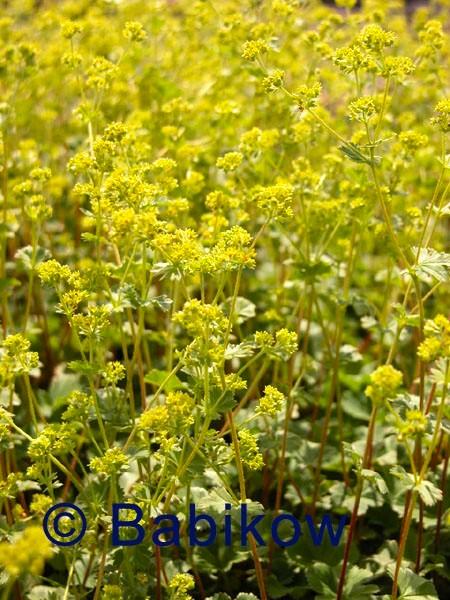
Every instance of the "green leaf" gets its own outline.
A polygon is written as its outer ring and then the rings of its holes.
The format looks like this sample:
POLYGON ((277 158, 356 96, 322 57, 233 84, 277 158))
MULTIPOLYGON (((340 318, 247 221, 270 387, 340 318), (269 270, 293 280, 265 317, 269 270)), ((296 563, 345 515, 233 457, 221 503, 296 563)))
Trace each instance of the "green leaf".
POLYGON ((372 470, 368 469, 361 469, 361 476, 372 484, 375 485, 378 490, 381 494, 387 494, 388 490, 387 486, 382 476, 378 473, 372 470))
MULTIPOLYGON (((244 297, 238 296, 236 300, 234 311, 234 317, 236 322, 240 324, 255 316, 256 312, 256 308, 254 303, 244 297)), ((221 304, 221 308, 225 310, 226 314, 230 312, 232 298, 227 298, 225 302, 221 304)))
POLYGON ((234 358, 242 358, 252 356, 254 352, 255 347, 253 343, 249 342, 244 342, 236 345, 229 344, 225 352, 224 357, 226 360, 230 360, 234 358))
POLYGON ((81 360, 73 360, 75 361, 70 361, 67 365, 70 370, 87 375, 94 374, 100 370, 98 366, 92 363, 85 362, 81 360))
POLYGON ((399 479, 405 484, 408 485, 408 489, 412 489, 414 484, 414 480, 413 476, 409 473, 402 467, 400 465, 396 465, 390 469, 390 473, 399 479))
POLYGON ((407 472, 404 468, 399 465, 396 465, 390 469, 390 473, 400 479, 406 489, 417 491, 425 505, 432 506, 442 499, 442 491, 429 481, 425 480, 421 482, 416 483, 413 475, 407 472))
POLYGON ((126 283, 119 288, 118 292, 113 294, 113 300, 114 308, 115 312, 123 312, 124 309, 131 308, 136 308, 139 304, 139 295, 136 289, 133 285, 126 283))
MULTIPOLYGON (((144 380, 148 383, 152 384, 156 386, 160 386, 169 375, 170 373, 169 371, 153 369, 145 375, 144 380)), ((168 379, 166 383, 164 384, 163 389, 167 391, 171 391, 184 388, 183 384, 175 374, 172 374, 168 379)))
MULTIPOLYGON (((342 397, 342 408, 345 413, 355 419, 361 420, 367 422, 370 417, 370 402, 368 398, 362 394, 358 396, 348 390, 345 390, 342 397)), ((352 376, 342 377, 340 375, 339 380, 349 388, 352 381, 352 376)), ((362 386, 359 383, 359 375, 354 384, 355 392, 362 386)))
MULTIPOLYGON (((316 563, 308 570, 307 577, 310 584, 314 591, 319 592, 315 600, 328 600, 335 599, 339 577, 340 567, 334 568, 322 563, 316 563)), ((344 588, 344 592, 343 596, 344 600, 370 600, 373 594, 378 592, 378 586, 367 582, 373 577, 372 572, 367 569, 363 569, 357 566, 352 566, 348 571, 344 588)))
POLYGON ((196 565, 200 572, 207 572, 210 576, 218 573, 222 576, 227 573, 232 569, 234 564, 238 564, 248 559, 249 555, 249 550, 244 551, 235 546, 223 546, 219 552, 213 551, 211 547, 202 548, 196 557, 196 565))
POLYGON ((368 156, 362 153, 358 146, 353 143, 349 142, 338 147, 348 158, 354 162, 358 163, 362 163, 370 165, 379 161, 377 156, 375 162, 368 156))
MULTIPOLYGON (((333 568, 329 565, 321 563, 316 563, 307 571, 307 578, 310 585, 314 591, 318 592, 315 600, 335 600, 340 571, 339 566, 333 568)), ((378 586, 366 582, 373 577, 372 573, 367 569, 363 569, 353 565, 348 571, 344 588, 344 592, 343 596, 344 600, 367 600, 371 599, 372 595, 378 591, 378 586)))
POLYGON ((233 499, 226 490, 221 487, 216 487, 207 491, 201 487, 193 487, 192 485, 191 490, 192 494, 195 499, 195 503, 198 508, 198 512, 207 512, 218 519, 222 517, 223 518, 225 502, 233 505, 233 499))
POLYGON ((436 206, 433 207, 433 212, 439 216, 448 215, 450 215, 450 201, 443 206, 442 207, 436 206))
POLYGON ((28 600, 63 600, 65 593, 65 589, 61 587, 56 588, 48 586, 41 585, 37 585, 29 592, 27 596, 28 600))
POLYGON ((161 295, 150 299, 152 304, 153 304, 162 310, 162 311, 167 312, 170 308, 173 302, 173 300, 166 295, 161 295))
MULTIPOLYGON (((399 573, 398 584, 401 593, 397 600, 438 600, 437 592, 432 582, 416 574, 408 568, 401 568, 399 573)), ((388 569, 389 574, 393 579, 394 573, 394 567, 390 566, 388 569)))
POLYGON ((57 371, 51 381, 48 392, 50 397, 55 404, 62 398, 74 391, 80 389, 79 380, 79 376, 72 373, 66 373, 63 371, 57 371))
POLYGON ((232 392, 228 390, 224 393, 220 389, 216 388, 217 389, 212 390, 211 395, 212 414, 213 418, 215 418, 222 414, 231 410, 236 406, 237 402, 232 392))
MULTIPOLYGON (((14 257, 18 264, 26 271, 32 270, 33 266, 33 250, 32 246, 28 245, 17 250, 14 257)), ((42 247, 38 246, 36 249, 34 260, 34 266, 50 258, 50 254, 48 250, 42 247)))
POLYGON ((314 563, 307 571, 307 580, 312 589, 320 595, 321 600, 330 600, 336 598, 336 578, 331 567, 328 565, 321 563, 314 563))
POLYGON ((372 595, 378 591, 378 586, 366 582, 372 578, 372 573, 367 569, 363 569, 353 565, 349 570, 344 590, 344 597, 349 600, 357 598, 360 600, 372 598, 372 595))
POLYGON ((324 256, 322 256, 316 260, 304 261, 299 261, 295 263, 295 271, 297 276, 302 280, 310 282, 315 282, 319 280, 321 276, 331 273, 331 261, 324 256))
POLYGON ((180 279, 180 273, 177 267, 170 263, 163 262, 159 262, 154 265, 151 271, 153 274, 162 279, 170 275, 172 279, 180 279))
POLYGON ((98 238, 98 236, 90 232, 84 232, 81 234, 81 238, 85 241, 90 242, 95 242, 98 238))
POLYGON ((412 313, 408 313, 403 305, 399 304, 400 303, 396 303, 392 305, 392 306, 397 316, 397 320, 399 325, 404 326, 418 327, 420 323, 420 318, 419 314, 412 313))
POLYGON ((272 574, 267 580, 266 585, 268 594, 270 598, 275 600, 279 598, 284 598, 288 597, 291 590, 291 588, 284 585, 272 574))
MULTIPOLYGON (((430 277, 442 282, 450 279, 450 254, 442 252, 439 252, 431 248, 422 248, 420 251, 417 264, 411 270, 424 282, 428 283, 430 277)), ((414 247, 412 249, 416 255, 418 248, 414 247)))
POLYGON ((448 379, 446 375, 447 370, 446 365, 446 360, 440 358, 436 363, 435 368, 430 369, 431 377, 430 375, 430 380, 438 385, 444 385, 446 381, 446 377, 448 379))
POLYGON ((442 491, 429 481, 425 480, 413 487, 419 494, 422 500, 426 506, 432 506, 443 499, 442 491))
POLYGON ((347 442, 342 443, 344 455, 349 463, 353 464, 357 470, 361 469, 363 460, 362 454, 358 451, 354 444, 347 442))
POLYGON ((363 358, 361 354, 357 349, 357 348, 349 344, 345 344, 340 347, 339 353, 340 357, 341 364, 343 362, 360 362, 363 358))
POLYGON ((0 293, 6 290, 7 290, 11 289, 20 285, 20 281, 18 279, 12 278, 1 278, 0 281, 0 293))
POLYGON ((437 159, 440 164, 446 169, 450 169, 450 154, 446 154, 443 161, 439 156, 437 159))

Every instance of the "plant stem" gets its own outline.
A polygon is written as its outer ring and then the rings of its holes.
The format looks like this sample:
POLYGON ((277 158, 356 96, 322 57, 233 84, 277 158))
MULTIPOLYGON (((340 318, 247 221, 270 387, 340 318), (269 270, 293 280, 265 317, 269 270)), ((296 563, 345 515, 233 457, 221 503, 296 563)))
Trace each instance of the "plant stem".
POLYGON ((449 381, 450 360, 447 360, 442 394, 432 438, 427 452, 422 464, 420 472, 416 478, 415 489, 412 490, 406 504, 405 516, 402 527, 400 538, 394 577, 392 593, 392 600, 396 600, 398 592, 398 579, 406 543, 412 518, 413 511, 416 500, 417 493, 416 489, 418 485, 424 481, 440 432, 445 406, 449 381))
POLYGON ((396 600, 398 593, 398 580, 402 561, 406 543, 411 522, 416 499, 416 493, 415 490, 409 494, 406 506, 405 515, 402 526, 400 537, 396 563, 394 574, 392 591, 391 594, 391 600, 396 600))
MULTIPOLYGON (((228 416, 230 424, 236 467, 237 469, 239 482, 241 503, 246 503, 246 487, 243 466, 240 456, 239 442, 232 414, 229 411, 228 416)), ((256 542, 251 534, 248 536, 252 552, 255 569, 261 600, 267 600, 267 594, 266 594, 264 578, 257 550, 256 542)))
MULTIPOLYGON (((363 489, 363 485, 364 481, 361 475, 359 475, 351 517, 344 553, 343 561, 340 574, 337 593, 336 600, 342 600, 350 552, 353 539, 356 528, 357 519, 360 502, 363 489)), ((369 421, 365 451, 363 459, 362 468, 366 468, 370 459, 371 449, 374 433, 377 413, 377 409, 376 405, 373 405, 369 421)))

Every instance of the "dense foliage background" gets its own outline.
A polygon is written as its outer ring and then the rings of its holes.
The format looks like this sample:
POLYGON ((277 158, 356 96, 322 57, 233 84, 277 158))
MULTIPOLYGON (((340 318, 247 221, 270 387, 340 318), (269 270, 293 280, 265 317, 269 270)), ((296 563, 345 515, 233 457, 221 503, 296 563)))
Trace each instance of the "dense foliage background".
MULTIPOLYGON (((183 0, 61 1, 54 9, 20 0, 8 2, 0 18, 1 221, 0 226, 0 429, 1 583, 4 599, 133 599, 370 598, 432 599, 449 597, 450 521, 447 474, 449 455, 449 199, 448 0, 433 1, 406 18, 402 2, 366 0, 358 11, 353 0, 338 0, 338 9, 307 0, 187 1, 183 0), (251 535, 245 548, 236 535, 231 546, 188 547, 185 524, 180 547, 157 548, 151 541, 155 516, 169 511, 185 519, 190 502, 222 519, 225 503, 248 502, 250 514, 290 512, 298 518, 349 515, 343 542, 315 547, 306 535, 289 548, 258 547, 251 535), (89 529, 80 544, 64 548, 49 544, 42 530, 43 516, 53 503, 70 500, 85 511, 89 529), (111 507, 114 502, 133 502, 142 507, 147 534, 144 544, 124 548, 111 546, 111 507)), ((267 539, 271 519, 259 528, 267 539)))

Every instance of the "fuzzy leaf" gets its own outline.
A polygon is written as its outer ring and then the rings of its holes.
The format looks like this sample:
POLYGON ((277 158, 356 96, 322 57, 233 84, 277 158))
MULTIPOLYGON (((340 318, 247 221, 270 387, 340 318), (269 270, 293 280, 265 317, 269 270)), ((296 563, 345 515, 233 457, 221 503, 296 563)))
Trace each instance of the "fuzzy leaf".
POLYGON ((363 163, 371 166, 373 162, 371 158, 362 153, 358 146, 353 143, 349 142, 338 147, 348 158, 354 162, 359 163, 363 163))
MULTIPOLYGON (((408 568, 401 568, 399 573, 398 584, 401 593, 397 600, 439 600, 434 586, 432 582, 416 574, 408 568)), ((389 574, 393 577, 394 567, 388 567, 389 574)))
MULTIPOLYGON (((25 271, 30 271, 33 267, 33 250, 32 246, 28 245, 17 250, 14 257, 18 264, 22 266, 25 271)), ((48 250, 42 247, 38 246, 36 250, 36 254, 34 260, 35 266, 44 261, 50 259, 50 254, 48 250)))
MULTIPOLYGON (((153 369, 145 375, 144 379, 146 382, 159 387, 169 375, 170 373, 169 371, 153 369)), ((172 374, 168 379, 163 388, 164 390, 169 391, 175 390, 183 388, 183 384, 175 374, 172 374)))
MULTIPOLYGON (((449 280, 450 272, 450 254, 442 252, 439 252, 431 248, 421 248, 419 255, 419 259, 417 265, 413 267, 414 273, 423 281, 428 283, 430 277, 442 282, 449 280)), ((416 255, 417 249, 415 246, 412 250, 416 255)))
MULTIPOLYGON (((236 300, 234 312, 234 317, 237 323, 240 324, 255 316, 256 312, 255 311, 256 308, 254 303, 244 297, 238 296, 236 300)), ((231 305, 231 298, 229 298, 220 306, 228 313, 229 313, 231 305)))
POLYGON ((450 169, 450 154, 446 154, 444 160, 442 160, 439 156, 437 159, 440 164, 446 169, 450 169))
POLYGON ((170 308, 173 302, 174 301, 167 296, 168 295, 161 295, 151 299, 151 303, 153 304, 162 310, 162 311, 167 312, 170 308))
POLYGON ((368 480, 371 484, 375 485, 378 491, 382 494, 387 494, 388 490, 387 486, 382 476, 378 473, 372 470, 368 469, 362 469, 361 474, 363 478, 368 480))
POLYGON ((419 494, 422 500, 426 506, 432 506, 442 499, 442 491, 429 481, 425 480, 415 486, 415 488, 419 494))
POLYGON ((232 344, 228 344, 224 357, 226 360, 230 360, 234 358, 244 358, 253 354, 254 350, 254 345, 248 342, 244 342, 236 345, 232 344))

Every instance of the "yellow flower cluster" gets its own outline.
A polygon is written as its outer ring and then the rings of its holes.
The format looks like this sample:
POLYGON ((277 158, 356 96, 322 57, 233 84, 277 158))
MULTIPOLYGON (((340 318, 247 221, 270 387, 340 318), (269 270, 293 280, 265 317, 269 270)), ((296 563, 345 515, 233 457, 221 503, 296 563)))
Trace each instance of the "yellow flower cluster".
POLYGON ((258 406, 256 410, 257 414, 263 414, 271 416, 275 416, 281 409, 285 400, 285 395, 275 387, 270 385, 265 386, 263 396, 260 398, 258 406))
POLYGON ((188 592, 194 589, 195 585, 193 576, 189 574, 179 573, 172 578, 169 583, 170 596, 170 600, 190 600, 191 596, 188 592))
POLYGON ((422 435, 426 430, 428 420, 426 416, 421 411, 417 410, 408 410, 406 413, 406 420, 400 423, 398 427, 399 431, 398 436, 400 440, 406 440, 409 438, 422 435))
POLYGON ((251 470, 260 470, 264 465, 264 461, 258 447, 257 436, 245 428, 241 428, 238 433, 239 439, 239 449, 241 461, 245 465, 251 470))
POLYGON ((107 476, 117 475, 117 474, 128 466, 128 459, 124 452, 119 447, 114 447, 108 449, 103 456, 92 458, 88 466, 95 472, 107 476))
POLYGON ((439 357, 450 358, 450 322, 444 315, 439 314, 432 320, 427 320, 425 327, 425 339, 419 346, 417 353, 420 358, 426 362, 431 362, 439 357))
POLYGON ((138 428, 144 431, 151 431, 159 433, 165 433, 169 425, 169 412, 167 406, 163 405, 153 407, 143 412, 139 418, 138 424, 138 428))
POLYGON ((403 379, 402 373, 390 365, 384 365, 379 367, 370 375, 371 385, 367 386, 365 393, 374 403, 378 404, 394 397, 395 394, 402 383, 403 379))
POLYGON ((222 335, 227 329, 228 321, 220 307, 216 305, 208 304, 203 303, 196 298, 185 303, 183 309, 174 315, 173 319, 175 323, 179 323, 185 328, 187 332, 194 336, 198 336, 215 334, 222 335))
POLYGON ((6 337, 3 341, 0 347, 0 381, 5 388, 17 375, 27 374, 38 367, 39 363, 39 356, 37 352, 29 351, 32 343, 21 334, 13 334, 6 337))
POLYGON ((50 543, 47 539, 40 525, 32 525, 27 527, 24 531, 10 542, 0 542, 0 565, 11 578, 16 578, 25 573, 33 575, 38 575, 42 572, 46 560, 50 558, 53 554, 50 543))

